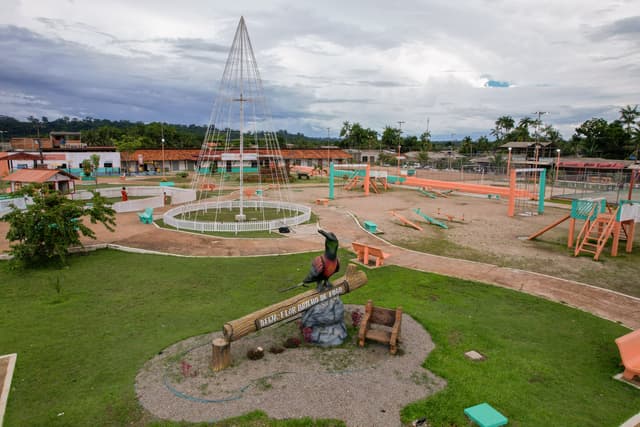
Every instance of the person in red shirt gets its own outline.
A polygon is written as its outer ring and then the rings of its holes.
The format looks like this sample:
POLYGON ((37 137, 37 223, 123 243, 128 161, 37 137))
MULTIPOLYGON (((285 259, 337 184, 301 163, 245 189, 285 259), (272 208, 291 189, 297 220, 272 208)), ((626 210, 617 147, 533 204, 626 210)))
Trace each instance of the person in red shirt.
POLYGON ((122 197, 122 201, 127 201, 128 199, 128 195, 125 187, 122 187, 121 193, 122 197))

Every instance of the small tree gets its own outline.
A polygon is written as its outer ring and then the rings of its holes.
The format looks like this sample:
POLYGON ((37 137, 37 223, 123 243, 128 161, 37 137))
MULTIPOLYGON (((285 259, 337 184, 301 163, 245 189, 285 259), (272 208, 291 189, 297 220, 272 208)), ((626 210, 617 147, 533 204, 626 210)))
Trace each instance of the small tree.
POLYGON ((418 152, 418 154, 417 158, 421 166, 423 167, 427 165, 429 160, 429 156, 428 151, 424 150, 422 150, 418 152))
POLYGON ((90 157, 91 164, 94 175, 96 186, 98 183, 98 172, 100 161, 100 156, 97 154, 92 154, 90 157))
POLYGON ((80 200, 72 200, 55 191, 48 191, 46 187, 36 186, 25 187, 22 193, 30 195, 33 200, 33 204, 29 205, 26 210, 22 211, 14 207, 10 213, 5 215, 2 219, 11 225, 5 238, 12 243, 10 252, 14 257, 15 261, 27 267, 36 266, 53 261, 58 261, 64 265, 69 246, 82 245, 80 235, 95 239, 95 234, 92 229, 83 223, 82 218, 86 217, 92 224, 101 223, 112 232, 115 225, 115 212, 110 206, 105 204, 106 200, 98 194, 94 192, 89 204, 80 200))
POLYGON ((88 159, 84 159, 82 162, 81 167, 82 165, 83 172, 86 177, 88 177, 91 175, 92 169, 92 165, 90 160, 88 159))

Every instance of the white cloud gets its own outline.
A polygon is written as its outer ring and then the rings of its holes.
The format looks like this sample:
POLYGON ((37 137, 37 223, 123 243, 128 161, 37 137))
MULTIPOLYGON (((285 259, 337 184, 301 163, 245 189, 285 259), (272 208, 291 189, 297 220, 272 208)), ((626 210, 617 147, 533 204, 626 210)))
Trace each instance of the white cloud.
POLYGON ((418 135, 426 126, 427 116, 434 135, 488 134, 497 116, 508 114, 518 118, 539 110, 551 112, 544 120, 557 126, 568 138, 576 125, 596 114, 612 120, 621 106, 640 103, 639 2, 618 0, 596 1, 470 0, 462 2, 412 0, 396 4, 381 1, 317 2, 310 4, 289 1, 213 3, 206 1, 117 0, 108 2, 55 0, 4 1, 0 25, 13 39, 2 42, 20 53, 5 56, 3 80, 10 83, 12 93, 26 95, 26 105, 11 97, 0 99, 0 114, 23 116, 31 107, 31 114, 90 111, 96 116, 136 120, 201 121, 209 116, 210 100, 222 74, 223 63, 240 15, 245 17, 260 70, 274 113, 276 126, 286 126, 290 130, 325 135, 327 127, 337 130, 345 119, 378 129, 404 119, 403 131, 418 135), (509 89, 484 87, 489 80, 510 82, 509 89), (105 98, 110 102, 94 102, 86 96, 105 98), (154 102, 138 99, 144 93, 154 102))

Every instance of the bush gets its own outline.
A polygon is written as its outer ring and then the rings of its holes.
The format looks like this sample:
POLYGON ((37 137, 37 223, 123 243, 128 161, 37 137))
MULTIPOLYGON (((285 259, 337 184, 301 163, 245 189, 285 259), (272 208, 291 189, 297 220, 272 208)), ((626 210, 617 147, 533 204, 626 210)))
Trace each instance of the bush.
POLYGON ((183 178, 187 178, 188 176, 188 172, 182 171, 176 174, 177 177, 183 178))

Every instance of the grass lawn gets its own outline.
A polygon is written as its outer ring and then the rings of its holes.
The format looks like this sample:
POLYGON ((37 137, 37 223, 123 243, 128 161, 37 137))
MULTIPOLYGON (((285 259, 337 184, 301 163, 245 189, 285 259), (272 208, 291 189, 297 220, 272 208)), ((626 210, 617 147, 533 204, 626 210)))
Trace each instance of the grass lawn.
MULTIPOLYGON (((190 220, 194 219, 198 221, 225 222, 235 222, 235 218, 240 212, 239 208, 234 208, 230 209, 222 208, 217 210, 211 209, 206 212, 202 211, 190 212, 177 217, 179 219, 190 220)), ((257 209, 255 208, 244 208, 243 212, 248 221, 267 221, 284 218, 293 217, 299 215, 301 211, 270 208, 257 209)))
MULTIPOLYGON (((134 390, 134 377, 144 362, 169 345, 187 337, 221 329, 223 323, 283 299, 278 289, 297 282, 306 274, 312 254, 237 259, 197 259, 129 254, 108 249, 87 255, 69 257, 69 268, 10 271, 6 263, 0 263, 0 353, 19 353, 4 425, 152 425, 163 426, 188 425, 155 420, 138 406, 134 390)), ((344 298, 345 302, 364 304, 369 297, 378 305, 390 307, 400 305, 430 332, 437 346, 424 365, 448 381, 448 387, 431 398, 410 404, 401 412, 404 423, 426 415, 433 425, 467 425, 462 409, 485 400, 505 414, 513 425, 616 426, 640 410, 640 392, 610 378, 621 370, 614 338, 628 332, 624 327, 577 310, 509 290, 395 267, 367 270, 369 284, 344 298), (464 359, 463 352, 472 349, 482 352, 489 359, 479 364, 464 359)), ((256 412, 219 425, 282 426, 313 425, 311 420, 274 421, 256 412)), ((340 425, 337 421, 321 420, 314 425, 340 425)))

